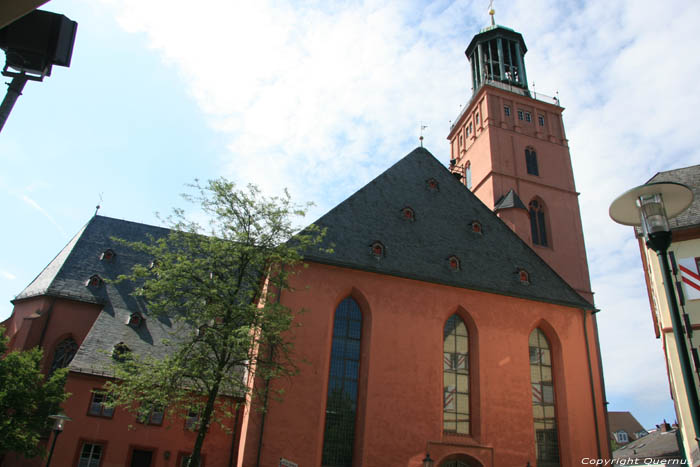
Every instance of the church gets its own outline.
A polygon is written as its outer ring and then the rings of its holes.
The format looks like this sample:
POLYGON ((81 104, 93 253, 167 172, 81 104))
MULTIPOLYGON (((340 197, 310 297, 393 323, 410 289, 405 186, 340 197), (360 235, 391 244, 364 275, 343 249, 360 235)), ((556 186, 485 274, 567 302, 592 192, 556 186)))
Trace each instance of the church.
MULTIPOLYGON (((586 459, 610 458, 606 405, 596 321, 577 198, 560 102, 528 90, 524 59, 527 50, 521 34, 494 23, 475 36, 465 51, 471 68, 473 94, 449 131, 450 161, 439 162, 426 148, 418 147, 315 222, 328 231, 324 240, 335 252, 315 251, 304 255, 308 267, 293 278, 293 291, 283 291, 280 302, 294 310, 304 309, 292 331, 300 372, 292 377, 272 381, 266 390, 283 391, 283 399, 242 400, 227 431, 213 426, 203 448, 204 466, 438 466, 443 467, 574 466, 586 459)), ((158 341, 167 335, 167 324, 148 317, 121 285, 103 281, 127 270, 140 259, 114 245, 112 236, 134 241, 168 234, 165 229, 96 215, 15 299, 13 315, 4 323, 14 348, 44 347, 46 368, 69 366, 67 390, 73 394, 63 407, 70 418, 54 452, 55 466, 181 466, 195 435, 157 412, 132 429, 128 413, 106 407, 99 390, 106 377, 111 352, 118 346, 158 355, 158 341)), ((6 466, 42 465, 38 461, 7 458, 6 466)))

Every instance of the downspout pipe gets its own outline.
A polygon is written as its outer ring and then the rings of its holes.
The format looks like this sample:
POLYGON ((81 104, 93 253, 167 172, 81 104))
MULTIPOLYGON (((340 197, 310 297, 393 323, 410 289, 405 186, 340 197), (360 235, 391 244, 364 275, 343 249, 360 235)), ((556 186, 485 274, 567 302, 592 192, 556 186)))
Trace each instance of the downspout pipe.
POLYGON ((240 404, 236 402, 235 405, 236 409, 236 413, 234 422, 231 445, 230 450, 230 454, 228 463, 228 467, 233 467, 234 454, 236 441, 236 436, 238 428, 239 419, 240 413, 240 404))
POLYGON ((583 330, 586 349, 586 353, 589 373, 589 378, 592 400, 592 411, 594 419, 596 438, 596 446, 598 459, 602 459, 602 452, 600 442, 600 434, 596 404, 596 396, 594 378, 588 333, 587 328, 587 319, 588 315, 585 309, 582 309, 583 317, 583 330))

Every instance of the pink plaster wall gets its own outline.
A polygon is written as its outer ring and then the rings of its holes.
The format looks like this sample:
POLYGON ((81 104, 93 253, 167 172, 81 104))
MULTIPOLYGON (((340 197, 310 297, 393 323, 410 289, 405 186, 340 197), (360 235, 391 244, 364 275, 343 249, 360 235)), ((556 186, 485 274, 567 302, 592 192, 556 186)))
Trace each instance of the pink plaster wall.
MULTIPOLYGON (((334 309, 346 296, 353 296, 363 311, 363 332, 360 385, 355 450, 356 465, 375 466, 418 466, 428 450, 437 461, 458 453, 470 455, 486 466, 524 465, 528 460, 534 464, 534 433, 532 416, 528 338, 534 328, 540 326, 550 339, 554 357, 554 376, 563 466, 574 466, 584 456, 597 456, 595 425, 581 310, 537 302, 317 264, 313 264, 297 278, 298 292, 283 294, 282 302, 294 310, 307 309, 297 319, 300 327, 294 328, 299 363, 300 375, 274 383, 274 389, 284 389, 284 400, 271 402, 266 418, 260 465, 273 465, 281 456, 303 465, 320 466, 334 309), (459 313, 469 325, 470 343, 472 437, 442 434, 442 343, 444 322, 454 313, 459 313)), ((255 466, 261 416, 251 416, 243 466, 255 466)), ((599 428, 605 445, 600 381, 594 380, 599 428)))

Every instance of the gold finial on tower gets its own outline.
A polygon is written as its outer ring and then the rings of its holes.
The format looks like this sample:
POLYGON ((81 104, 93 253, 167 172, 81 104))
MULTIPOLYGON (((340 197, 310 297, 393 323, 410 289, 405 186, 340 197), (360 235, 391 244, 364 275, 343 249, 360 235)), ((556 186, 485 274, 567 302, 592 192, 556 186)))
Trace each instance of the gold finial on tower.
POLYGON ((493 7, 494 0, 490 0, 489 7, 489 14, 491 17, 491 25, 494 26, 495 26, 495 21, 494 17, 495 13, 495 9, 493 7))

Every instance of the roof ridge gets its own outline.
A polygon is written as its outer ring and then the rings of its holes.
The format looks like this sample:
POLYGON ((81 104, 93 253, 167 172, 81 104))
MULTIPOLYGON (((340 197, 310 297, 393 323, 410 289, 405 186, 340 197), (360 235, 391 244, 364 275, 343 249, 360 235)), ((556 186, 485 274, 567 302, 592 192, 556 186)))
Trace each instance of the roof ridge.
POLYGON ((144 226, 171 231, 171 228, 136 221, 125 219, 107 216, 95 214, 91 220, 95 218, 99 218, 104 219, 110 221, 117 221, 123 223, 133 224, 135 225, 144 226))
POLYGON ((648 179, 646 183, 648 183, 656 177, 662 174, 666 174, 680 171, 685 170, 692 168, 700 167, 700 164, 693 164, 691 165, 668 170, 661 171, 657 171, 653 176, 648 179))
POLYGON ((13 303, 18 300, 29 298, 46 293, 50 290, 56 277, 59 275, 78 242, 89 225, 97 216, 93 215, 78 231, 68 242, 27 286, 10 301, 13 303), (39 285, 37 290, 31 290, 32 287, 55 262, 57 265, 56 271, 46 273, 51 275, 49 282, 45 286, 39 285), (60 260, 60 264, 56 263, 60 260))

